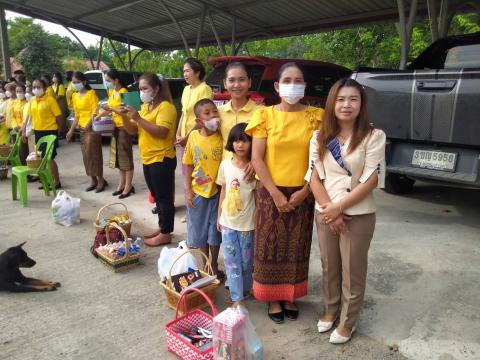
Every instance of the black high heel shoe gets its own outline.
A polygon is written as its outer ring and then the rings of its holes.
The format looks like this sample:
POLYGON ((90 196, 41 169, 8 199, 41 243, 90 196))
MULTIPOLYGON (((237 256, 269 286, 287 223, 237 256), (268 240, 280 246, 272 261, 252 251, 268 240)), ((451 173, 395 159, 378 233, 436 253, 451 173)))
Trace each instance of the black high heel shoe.
POLYGON ((270 303, 268 303, 267 308, 267 312, 270 319, 274 322, 278 324, 280 324, 284 322, 285 315, 283 310, 279 312, 274 313, 270 313, 269 308, 270 310, 270 303))
POLYGON ((132 194, 135 194, 135 190, 134 186, 132 186, 128 193, 124 194, 122 193, 119 197, 119 199, 123 199, 128 197, 132 194))
POLYGON ((123 187, 122 189, 114 191, 112 194, 112 196, 117 196, 123 193, 124 189, 123 187))
POLYGON ((101 187, 97 187, 95 191, 95 193, 98 193, 103 192, 108 185, 108 183, 105 179, 104 182, 102 186, 101 187))
POLYGON ((297 320, 298 316, 299 316, 299 312, 298 308, 295 310, 291 309, 287 309, 285 306, 285 302, 283 302, 282 305, 283 310, 285 317, 289 320, 293 321, 297 320))

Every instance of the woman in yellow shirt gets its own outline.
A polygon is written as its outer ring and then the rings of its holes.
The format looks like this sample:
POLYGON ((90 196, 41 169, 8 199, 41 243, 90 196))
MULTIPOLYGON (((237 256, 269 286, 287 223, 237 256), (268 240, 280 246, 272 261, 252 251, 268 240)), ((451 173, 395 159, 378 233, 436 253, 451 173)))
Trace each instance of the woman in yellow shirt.
POLYGON ((66 119, 68 110, 66 99, 66 91, 65 87, 63 83, 63 78, 61 72, 55 72, 53 75, 53 82, 51 86, 58 104, 62 111, 63 117, 59 132, 63 137, 67 131, 66 119))
POLYGON ((109 167, 113 169, 118 168, 120 172, 120 180, 116 190, 111 195, 117 196, 121 199, 125 198, 135 193, 135 189, 132 185, 132 181, 134 172, 133 154, 131 136, 125 130, 123 126, 122 116, 118 111, 122 102, 121 94, 128 92, 123 83, 118 71, 111 69, 106 74, 106 84, 109 94, 108 103, 103 108, 104 110, 99 114, 97 118, 110 114, 112 115, 115 125, 115 129, 111 141, 109 167))
POLYGON ((92 131, 92 120, 98 112, 98 99, 96 94, 87 83, 87 80, 84 74, 76 71, 73 75, 72 82, 77 91, 72 97, 75 119, 71 127, 66 136, 69 142, 73 138, 75 129, 78 123, 80 130, 80 137, 83 160, 84 165, 87 176, 91 177, 91 184, 84 190, 88 192, 95 190, 96 194, 102 192, 108 184, 103 176, 103 160, 101 135, 92 131))
MULTIPOLYGON (((227 65, 224 77, 224 86, 231 97, 230 101, 223 105, 218 107, 219 114, 221 119, 220 130, 223 140, 224 147, 226 146, 228 137, 231 129, 238 123, 248 123, 256 110, 262 106, 249 99, 247 95, 248 91, 251 86, 251 80, 246 67, 242 62, 234 62, 227 65)), ((250 162, 245 171, 247 177, 253 177, 254 169, 250 162)), ((224 150, 223 157, 231 158, 233 153, 224 150)))
POLYGON ((308 165, 309 147, 310 139, 314 131, 318 129, 323 116, 323 110, 304 105, 299 101, 304 97, 305 85, 303 73, 295 63, 286 63, 280 68, 278 78, 274 85, 281 98, 280 104, 259 109, 251 119, 245 132, 253 137, 252 148, 252 162, 260 182, 257 192, 257 204, 254 261, 254 297, 261 301, 269 302, 268 313, 271 320, 277 323, 283 322, 285 317, 290 320, 295 320, 298 316, 298 308, 294 302, 299 298, 307 295, 308 283, 308 269, 313 226, 314 200, 304 179, 308 165))
POLYGON ((7 97, 5 112, 5 117, 6 125, 9 130, 13 130, 13 112, 14 104, 16 100, 16 83, 14 82, 10 82, 5 85, 5 93, 7 97))
POLYGON ((147 237, 144 243, 149 246, 157 246, 166 244, 171 242, 171 234, 174 229, 174 201, 173 197, 175 169, 177 163, 174 145, 176 118, 176 110, 172 102, 171 96, 167 82, 159 79, 156 74, 146 73, 140 77, 139 82, 140 97, 143 103, 141 111, 137 112, 132 106, 121 107, 120 112, 128 112, 128 117, 122 116, 123 124, 126 131, 131 134, 138 133, 139 149, 142 160, 145 180, 159 210, 158 215, 159 230, 147 237))
MULTIPOLYGON (((28 107, 28 102, 25 97, 26 89, 24 85, 16 85, 16 99, 13 104, 13 116, 12 127, 20 136, 23 128, 24 120, 24 110, 27 105, 28 107)), ((20 142, 20 146, 19 153, 20 159, 23 165, 26 165, 26 159, 29 153, 28 142, 23 140, 20 142)))
MULTIPOLYGON (((33 81, 32 86, 32 92, 35 97, 30 101, 29 108, 29 114, 32 118, 32 127, 34 131, 35 139, 36 144, 41 137, 48 135, 53 135, 58 136, 58 126, 61 120, 62 113, 56 101, 53 97, 46 95, 47 84, 43 80, 38 79, 33 81)), ((52 173, 55 180, 57 190, 61 186, 57 164, 54 160, 57 154, 58 140, 56 138, 54 145, 51 166, 52 173)), ((45 151, 44 143, 38 150, 44 153, 45 151)))
MULTIPOLYGON (((188 85, 184 88, 181 99, 182 107, 182 113, 176 133, 176 143, 180 148, 180 156, 183 158, 188 137, 192 130, 196 129, 196 117, 194 111, 194 105, 200 100, 204 98, 213 99, 213 93, 211 88, 203 80, 206 74, 204 66, 198 59, 192 58, 188 58, 185 62, 183 68, 183 76, 188 85)), ((187 166, 182 164, 182 175, 187 177, 187 166)), ((186 189, 184 185, 184 194, 186 194, 186 189)))

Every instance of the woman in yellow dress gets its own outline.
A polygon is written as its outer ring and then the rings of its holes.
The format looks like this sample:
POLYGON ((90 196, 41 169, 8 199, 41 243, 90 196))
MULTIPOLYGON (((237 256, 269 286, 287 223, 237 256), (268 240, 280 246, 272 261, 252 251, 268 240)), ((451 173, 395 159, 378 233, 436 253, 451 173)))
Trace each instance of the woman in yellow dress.
POLYGON ((121 94, 128 92, 122 81, 118 71, 111 69, 106 74, 106 84, 109 96, 108 103, 104 106, 103 111, 99 114, 97 118, 110 114, 112 115, 115 125, 115 129, 111 139, 109 167, 113 169, 118 168, 120 173, 120 180, 116 189, 111 195, 117 196, 121 199, 125 198, 135 193, 135 189, 132 184, 134 169, 131 135, 127 133, 123 125, 122 116, 118 111, 122 102, 121 94))
POLYGON ((277 323, 283 322, 285 317, 290 320, 295 320, 298 316, 298 308, 295 303, 296 299, 307 295, 308 283, 308 270, 314 218, 314 199, 304 178, 308 165, 310 139, 314 131, 319 128, 323 115, 323 110, 302 104, 306 85, 302 71, 295 63, 286 63, 280 68, 277 80, 274 84, 275 90, 279 93, 281 100, 280 104, 258 109, 250 121, 245 132, 253 137, 252 148, 252 162, 260 182, 256 195, 256 218, 254 256, 254 283, 253 287, 255 299, 269 303, 268 314, 271 320, 277 323))
POLYGON ((98 112, 98 99, 94 90, 87 84, 87 80, 84 74, 80 72, 74 72, 72 79, 73 85, 77 91, 72 98, 75 119, 66 137, 69 142, 73 138, 75 129, 78 123, 80 130, 80 137, 83 160, 86 173, 91 179, 90 185, 84 190, 88 192, 95 190, 96 194, 102 192, 108 184, 103 176, 103 165, 102 142, 101 135, 96 133, 92 129, 92 120, 98 112))
MULTIPOLYGON (((25 106, 28 106, 28 102, 25 97, 26 89, 25 85, 16 85, 16 99, 13 103, 13 114, 12 127, 18 134, 18 136, 21 136, 23 126, 24 122, 24 110, 25 106)), ((28 143, 22 140, 20 143, 19 155, 22 163, 24 166, 26 163, 26 159, 29 152, 28 143)))

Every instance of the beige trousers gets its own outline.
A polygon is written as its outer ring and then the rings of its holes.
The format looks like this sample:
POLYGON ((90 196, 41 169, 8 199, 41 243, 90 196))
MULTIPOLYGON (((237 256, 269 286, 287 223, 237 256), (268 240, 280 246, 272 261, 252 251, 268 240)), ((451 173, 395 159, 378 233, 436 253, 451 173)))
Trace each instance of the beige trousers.
POLYGON ((336 317, 340 312, 340 320, 339 324, 351 330, 355 325, 363 303, 366 282, 369 246, 374 232, 376 218, 374 213, 370 214, 352 216, 351 220, 347 221, 348 232, 341 235, 336 235, 332 233, 328 225, 323 222, 322 214, 316 212, 315 216, 320 247, 323 276, 323 293, 325 313, 336 317))

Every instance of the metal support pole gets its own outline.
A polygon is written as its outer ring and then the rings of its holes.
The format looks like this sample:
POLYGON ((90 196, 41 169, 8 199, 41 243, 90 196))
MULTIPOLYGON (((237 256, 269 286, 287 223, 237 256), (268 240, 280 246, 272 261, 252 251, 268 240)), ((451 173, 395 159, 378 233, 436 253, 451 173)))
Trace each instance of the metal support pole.
POLYGON ((79 43, 83 49, 87 57, 91 64, 92 69, 95 69, 95 66, 93 60, 88 52, 87 48, 86 48, 82 42, 78 37, 71 29, 66 26, 62 25, 65 29, 71 33, 79 43))
POLYGON ((124 61, 121 57, 113 43, 111 39, 109 37, 108 39, 113 50, 115 54, 121 63, 121 64, 125 71, 129 70, 128 69, 124 61))
POLYGON ((98 52, 97 58, 96 69, 98 70, 100 66, 101 57, 103 48, 103 45, 104 37, 102 33, 100 40, 98 52))
POLYGON ((132 67, 133 69, 133 64, 134 64, 138 56, 144 51, 146 50, 144 49, 140 49, 135 55, 132 60, 132 67))
POLYGON ((173 14, 170 10, 166 5, 163 0, 158 0, 171 19, 174 24, 175 24, 184 44, 185 50, 186 51, 188 56, 191 56, 191 52, 188 43, 179 23, 176 19, 173 14))
POLYGON ((128 50, 128 67, 129 71, 132 71, 132 64, 131 53, 131 49, 130 38, 127 39, 128 43, 127 42, 128 50))
POLYGON ((2 7, 0 10, 0 25, 1 37, 2 55, 4 75, 5 80, 9 79, 11 76, 10 52, 9 50, 8 35, 7 23, 5 17, 5 12, 2 7))
POLYGON ((405 69, 407 58, 407 47, 406 30, 405 7, 404 0, 397 0, 397 3, 399 15, 399 19, 398 28, 401 44, 400 63, 399 67, 401 70, 405 69))
POLYGON ((199 32, 198 30, 195 48, 195 52, 194 54, 195 58, 198 58, 201 39, 203 32, 203 27, 204 25, 207 8, 205 5, 204 5, 202 9, 202 13, 201 14, 199 32))
POLYGON ((417 10, 418 0, 412 0, 410 6, 409 18, 408 21, 406 31, 407 54, 407 58, 409 53, 411 42, 411 38, 414 24, 417 12, 417 10))
POLYGON ((232 17, 232 35, 231 52, 232 56, 236 55, 235 47, 236 41, 236 17, 232 17))
POLYGON ((210 24, 218 45, 223 55, 226 56, 227 54, 225 48, 217 31, 212 17, 210 11, 208 11, 208 16, 210 24))
POLYGON ((432 41, 436 41, 439 37, 438 28, 437 18, 437 14, 435 0, 427 0, 427 5, 430 22, 430 26, 432 34, 432 41))
POLYGON ((446 37, 448 33, 448 19, 449 1, 447 0, 442 0, 441 3, 440 11, 439 30, 439 37, 442 38, 446 37))

